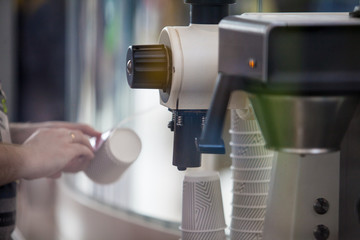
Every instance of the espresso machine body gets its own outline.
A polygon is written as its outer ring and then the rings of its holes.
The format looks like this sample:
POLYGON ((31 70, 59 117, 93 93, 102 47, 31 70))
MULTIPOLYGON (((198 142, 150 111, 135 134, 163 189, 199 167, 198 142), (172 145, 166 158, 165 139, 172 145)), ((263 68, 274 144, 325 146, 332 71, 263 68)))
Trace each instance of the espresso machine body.
POLYGON ((268 148, 278 151, 278 156, 274 164, 263 232, 263 239, 356 239, 360 236, 359 219, 359 202, 360 190, 356 183, 360 180, 357 144, 360 137, 357 125, 360 90, 360 19, 351 17, 346 13, 253 13, 227 17, 219 23, 219 77, 202 135, 197 143, 200 151, 207 153, 219 153, 219 149, 223 148, 221 137, 224 111, 233 92, 244 91, 248 94, 252 107, 268 148))

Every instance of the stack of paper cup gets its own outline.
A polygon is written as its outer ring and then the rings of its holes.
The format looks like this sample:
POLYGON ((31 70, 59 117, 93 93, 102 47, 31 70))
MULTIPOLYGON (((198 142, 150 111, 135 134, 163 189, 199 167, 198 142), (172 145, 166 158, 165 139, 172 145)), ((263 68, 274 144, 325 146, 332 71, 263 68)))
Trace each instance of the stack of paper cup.
POLYGON ((207 171, 203 172, 188 172, 185 176, 183 183, 183 194, 182 223, 180 228, 182 233, 182 240, 226 240, 225 231, 226 226, 225 222, 222 198, 219 175, 217 172, 207 171))
POLYGON ((114 182, 120 178, 120 177, 125 171, 137 158, 141 150, 141 143, 140 139, 135 132, 130 129, 124 128, 117 128, 110 131, 103 133, 101 139, 91 139, 91 143, 95 151, 95 156, 90 163, 89 167, 85 170, 85 174, 92 180, 97 183, 104 184, 109 184, 114 182))
POLYGON ((231 215, 230 236, 230 240, 258 240, 262 238, 262 233, 266 209, 266 205, 272 166, 273 156, 273 152, 265 148, 265 142, 255 120, 241 120, 235 111, 232 111, 231 131, 230 129, 231 139, 230 146, 231 146, 233 189, 232 216, 231 215))

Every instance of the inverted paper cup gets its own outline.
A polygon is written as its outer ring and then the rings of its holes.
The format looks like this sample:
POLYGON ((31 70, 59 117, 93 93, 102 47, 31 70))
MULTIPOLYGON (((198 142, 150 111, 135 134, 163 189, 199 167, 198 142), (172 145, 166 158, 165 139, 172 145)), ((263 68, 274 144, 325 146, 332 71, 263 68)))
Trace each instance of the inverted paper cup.
POLYGON ((240 193, 238 194, 234 192, 233 195, 233 203, 231 204, 238 206, 254 207, 261 206, 266 206, 267 194, 256 194, 240 193))
POLYGON ((256 120, 245 120, 241 119, 235 111, 232 111, 231 114, 231 129, 236 132, 254 132, 259 131, 259 127, 256 120))
POLYGON ((184 232, 205 231, 219 231, 226 228, 221 191, 219 174, 216 172, 211 172, 207 171, 205 172, 188 172, 185 176, 183 183, 183 197, 182 220, 181 230, 184 232))
POLYGON ((231 222, 231 229, 241 231, 257 231, 261 232, 263 228, 264 220, 265 219, 242 219, 234 217, 232 217, 231 222))
POLYGON ((253 219, 264 219, 265 217, 266 211, 266 207, 242 207, 232 206, 232 217, 234 218, 253 219))
POLYGON ((231 167, 232 171, 233 179, 240 181, 243 180, 250 181, 260 181, 269 180, 271 175, 271 171, 272 169, 271 167, 265 168, 239 168, 231 167))
POLYGON ((256 232, 248 231, 240 231, 233 229, 230 228, 230 240, 261 240, 262 238, 262 231, 254 231, 256 232))
POLYGON ((228 143, 231 147, 231 153, 233 157, 244 157, 259 156, 259 158, 263 156, 268 156, 273 154, 273 151, 270 150, 266 148, 264 144, 240 144, 232 142, 228 143))
POLYGON ((243 181, 239 181, 234 179, 233 182, 233 193, 237 194, 246 193, 250 193, 250 194, 254 193, 267 194, 269 191, 269 184, 270 180, 264 181, 249 181, 245 182, 243 181))
POLYGON ((235 143, 250 144, 265 144, 265 141, 260 131, 252 132, 237 132, 232 130, 228 130, 231 135, 231 141, 235 143))
POLYGON ((219 231, 205 232, 182 232, 182 240, 226 240, 225 230, 220 230, 219 231))
POLYGON ((232 162, 232 166, 235 168, 259 168, 272 167, 273 160, 274 158, 273 154, 266 156, 261 156, 245 157, 241 157, 231 154, 232 162))

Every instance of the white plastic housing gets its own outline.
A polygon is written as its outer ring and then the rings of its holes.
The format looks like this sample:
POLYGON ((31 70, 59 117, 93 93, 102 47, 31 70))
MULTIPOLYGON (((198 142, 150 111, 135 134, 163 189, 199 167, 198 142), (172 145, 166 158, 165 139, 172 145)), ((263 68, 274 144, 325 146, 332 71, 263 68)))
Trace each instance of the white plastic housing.
MULTIPOLYGON (((209 109, 212 98, 218 73, 218 44, 219 36, 218 25, 213 25, 193 24, 186 27, 165 27, 160 34, 159 43, 167 46, 171 49, 172 55, 172 85, 168 100, 164 101, 160 98, 161 104, 171 109, 209 109)), ((248 108, 247 96, 245 92, 235 92, 230 101, 229 108, 245 109, 248 108)))
POLYGON ((170 95, 168 101, 164 102, 161 99, 161 104, 171 109, 208 109, 212 98, 213 90, 215 86, 218 70, 218 25, 207 25, 193 24, 186 27, 167 27, 163 29, 160 35, 159 43, 167 46, 171 49, 172 55, 173 70, 172 75, 172 85, 170 95))

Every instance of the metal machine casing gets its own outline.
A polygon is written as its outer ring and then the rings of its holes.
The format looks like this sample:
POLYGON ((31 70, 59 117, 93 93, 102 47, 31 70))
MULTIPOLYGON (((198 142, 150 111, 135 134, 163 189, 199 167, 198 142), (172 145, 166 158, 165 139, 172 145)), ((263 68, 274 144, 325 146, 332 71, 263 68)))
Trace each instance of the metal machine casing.
POLYGON ((360 42, 360 20, 349 17, 348 13, 247 13, 239 16, 231 16, 221 20, 219 32, 220 37, 219 46, 219 72, 229 75, 250 77, 254 80, 248 90, 258 92, 265 88, 266 93, 272 92, 279 93, 312 94, 319 92, 334 92, 338 95, 342 91, 352 92, 360 90, 360 82, 358 78, 360 74, 359 64, 360 60, 360 55, 355 53, 360 52, 360 45, 356 43, 360 42), (266 88, 262 85, 256 85, 256 81, 266 84, 266 88), (254 66, 249 65, 253 61, 254 66))
POLYGON ((258 121, 264 135, 268 147, 282 151, 304 154, 322 153, 339 150, 342 139, 359 102, 360 84, 360 44, 360 20, 351 18, 348 13, 251 13, 238 16, 230 16, 223 19, 219 25, 219 78, 213 102, 207 116, 207 122, 198 146, 205 153, 216 153, 222 148, 221 133, 216 129, 221 129, 222 120, 232 92, 242 90, 248 93, 258 121))
POLYGON ((258 13, 227 17, 219 24, 219 75, 216 89, 207 117, 207 121, 198 146, 203 153, 217 153, 221 146, 221 130, 226 107, 232 93, 241 90, 248 93, 257 119, 268 147, 285 152, 297 153, 301 155, 280 153, 272 175, 263 234, 264 239, 348 239, 358 238, 359 200, 359 192, 354 183, 359 181, 358 172, 357 140, 359 133, 356 127, 360 112, 354 113, 359 104, 360 88, 360 19, 351 18, 348 13, 258 13), (318 213, 315 208, 316 200, 326 198, 330 204, 329 211, 325 214, 318 213), (341 153, 331 153, 327 155, 310 155, 340 150, 340 145, 351 122, 351 127, 341 148, 341 153))

